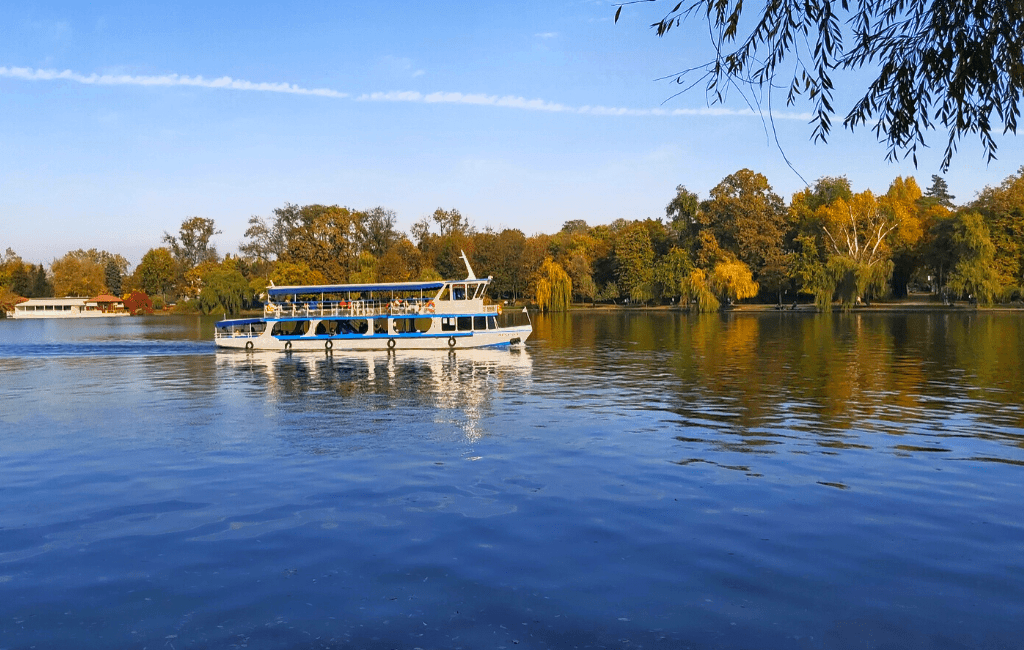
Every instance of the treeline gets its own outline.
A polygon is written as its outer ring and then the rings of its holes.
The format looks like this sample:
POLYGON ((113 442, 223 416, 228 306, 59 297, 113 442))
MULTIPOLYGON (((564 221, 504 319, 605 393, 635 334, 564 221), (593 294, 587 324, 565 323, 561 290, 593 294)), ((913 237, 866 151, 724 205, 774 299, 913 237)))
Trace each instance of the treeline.
POLYGON ((853 190, 845 177, 824 177, 785 203, 762 174, 743 169, 723 179, 704 199, 679 185, 661 217, 591 226, 581 219, 567 220, 557 233, 526 236, 520 229, 478 230, 457 209, 439 209, 415 223, 408 234, 397 229, 395 212, 380 207, 361 211, 335 205, 285 205, 266 217, 252 216, 237 255, 220 256, 211 241, 218 232, 212 219, 188 217, 176 234, 165 233, 161 246, 150 249, 130 274, 123 257, 103 251, 74 251, 52 262, 48 274, 41 265, 24 264, 9 248, 0 267, 0 301, 42 295, 87 295, 141 291, 153 297, 155 306, 175 301, 179 310, 232 313, 257 305, 269 282, 279 285, 427 280, 463 277, 461 250, 468 254, 478 275, 493 275, 492 297, 535 301, 542 309, 565 310, 574 302, 676 303, 709 312, 740 299, 781 303, 803 298, 823 308, 904 295, 914 286, 952 299, 971 299, 983 304, 1020 299, 1024 291, 1024 167, 997 187, 986 187, 973 202, 958 207, 939 175, 924 192, 913 178, 896 178, 884 194, 853 190))

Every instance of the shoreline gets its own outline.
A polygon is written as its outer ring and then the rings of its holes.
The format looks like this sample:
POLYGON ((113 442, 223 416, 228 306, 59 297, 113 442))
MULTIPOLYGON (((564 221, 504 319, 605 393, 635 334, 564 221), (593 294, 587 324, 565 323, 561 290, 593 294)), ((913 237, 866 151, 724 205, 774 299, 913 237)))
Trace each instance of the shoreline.
MULTIPOLYGON (((965 303, 946 305, 923 302, 908 302, 906 303, 877 303, 857 306, 845 313, 924 312, 943 312, 954 313, 977 312, 1017 312, 1024 313, 1024 305, 999 305, 988 307, 973 305, 965 303)), ((780 308, 777 304, 737 304, 714 313, 820 313, 813 303, 800 303, 796 307, 784 305, 780 308)), ((668 311, 686 313, 691 310, 675 305, 662 305, 640 306, 613 304, 574 304, 570 306, 570 312, 605 311, 641 312, 658 311, 668 311)), ((835 313, 844 313, 842 306, 834 305, 831 311, 835 313)), ((535 311, 535 306, 530 305, 531 311, 535 311)))

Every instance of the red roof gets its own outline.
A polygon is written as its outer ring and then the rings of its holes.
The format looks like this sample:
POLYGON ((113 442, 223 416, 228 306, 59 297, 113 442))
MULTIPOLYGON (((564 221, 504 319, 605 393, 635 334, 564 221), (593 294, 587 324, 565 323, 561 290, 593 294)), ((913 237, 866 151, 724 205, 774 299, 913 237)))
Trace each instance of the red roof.
POLYGON ((123 300, 112 295, 107 294, 103 294, 91 299, 90 302, 103 303, 121 302, 123 300))

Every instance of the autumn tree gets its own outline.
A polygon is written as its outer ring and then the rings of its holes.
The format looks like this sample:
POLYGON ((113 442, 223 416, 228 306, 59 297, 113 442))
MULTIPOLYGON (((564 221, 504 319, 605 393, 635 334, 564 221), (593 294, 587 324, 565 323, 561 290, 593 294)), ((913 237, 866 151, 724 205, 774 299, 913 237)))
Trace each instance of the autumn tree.
POLYGON ((921 250, 919 246, 924 233, 924 225, 922 221, 922 192, 913 177, 903 178, 898 176, 891 184, 886 194, 878 200, 882 210, 887 213, 896 224, 889 241, 891 251, 890 256, 893 263, 891 286, 893 294, 897 297, 905 297, 908 292, 908 284, 921 263, 921 250))
POLYGON ((390 245, 387 250, 377 261, 377 276, 380 281, 392 282, 411 281, 418 278, 422 269, 422 254, 408 238, 402 236, 390 245))
POLYGON ((827 284, 819 288, 820 296, 830 293, 836 293, 844 307, 848 309, 859 299, 883 293, 892 271, 891 250, 889 244, 890 235, 899 226, 894 217, 883 210, 875 196, 869 190, 853 196, 849 202, 841 199, 821 209, 825 244, 828 254, 825 277, 827 284))
POLYGON ((725 178, 711 190, 709 199, 702 207, 702 215, 698 222, 701 228, 708 228, 714 235, 720 247, 730 252, 751 269, 755 277, 759 275, 769 258, 777 256, 783 247, 787 230, 785 205, 782 199, 774 193, 765 176, 747 169, 742 169, 725 178))
POLYGON ((84 297, 95 296, 105 291, 105 272, 104 265, 99 262, 95 251, 76 250, 68 253, 52 262, 51 267, 55 295, 59 297, 84 297))
POLYGON ((571 303, 572 289, 572 283, 570 277, 559 264, 549 257, 545 259, 539 270, 536 280, 536 296, 538 305, 542 311, 568 311, 571 303))
POLYGON ((313 269, 305 261, 281 261, 274 266, 270 279, 275 285, 284 286, 296 286, 326 284, 328 280, 318 271, 313 269))
POLYGON ((306 263, 310 268, 319 272, 330 282, 348 282, 350 274, 358 270, 360 243, 364 234, 362 214, 340 206, 309 205, 300 208, 301 225, 293 229, 289 242, 288 258, 293 261, 306 263))
POLYGON ((756 296, 759 289, 758 283, 753 281, 751 271, 747 265, 737 259, 727 259, 715 265, 708 280, 709 287, 719 300, 731 304, 735 301, 756 296))

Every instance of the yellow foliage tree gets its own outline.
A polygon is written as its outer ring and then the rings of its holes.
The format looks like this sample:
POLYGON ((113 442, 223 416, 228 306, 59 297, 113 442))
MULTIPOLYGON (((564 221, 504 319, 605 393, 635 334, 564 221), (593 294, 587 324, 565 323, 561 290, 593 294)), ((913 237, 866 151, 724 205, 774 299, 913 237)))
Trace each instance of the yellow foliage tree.
POLYGON ((54 295, 60 297, 90 297, 95 296, 105 291, 105 269, 101 264, 84 255, 82 251, 76 251, 54 260, 51 264, 51 272, 53 277, 54 295))
POLYGON ((572 280, 564 268, 550 257, 547 257, 539 269, 536 284, 536 298, 541 311, 568 311, 571 302, 572 292, 572 280))
POLYGON ((752 273, 749 267, 741 261, 733 259, 724 261, 715 265, 708 280, 710 288, 721 300, 732 301, 756 296, 759 290, 759 284, 752 279, 752 273))

